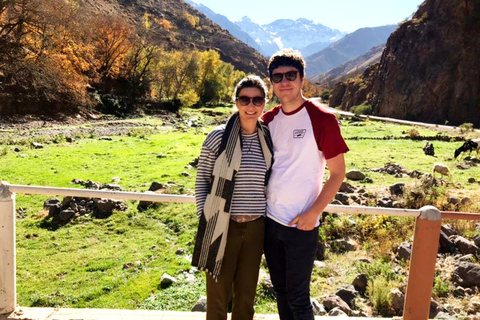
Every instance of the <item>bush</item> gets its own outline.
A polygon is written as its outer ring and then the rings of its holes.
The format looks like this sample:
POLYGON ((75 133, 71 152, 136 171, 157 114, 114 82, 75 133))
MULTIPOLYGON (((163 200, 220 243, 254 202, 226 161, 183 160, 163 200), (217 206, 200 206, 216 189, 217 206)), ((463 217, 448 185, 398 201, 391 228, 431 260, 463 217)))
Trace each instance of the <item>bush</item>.
POLYGON ((329 90, 325 90, 325 92, 324 90, 320 96, 320 98, 324 101, 329 101, 330 96, 331 94, 329 90))
POLYGON ((463 123, 463 124, 459 126, 461 134, 462 133, 464 133, 469 131, 473 131, 474 129, 473 124, 471 123, 463 123))
POLYGON ((357 105, 359 106, 354 106, 349 110, 357 116, 362 115, 371 115, 372 113, 372 107, 369 105, 357 105))
POLYGON ((393 287, 392 283, 388 281, 383 276, 379 276, 369 283, 367 290, 369 299, 378 313, 383 316, 388 316, 392 315, 391 298, 389 293, 393 287))
POLYGON ((412 128, 408 130, 408 134, 410 138, 412 138, 420 136, 420 135, 419 131, 415 128, 412 128))

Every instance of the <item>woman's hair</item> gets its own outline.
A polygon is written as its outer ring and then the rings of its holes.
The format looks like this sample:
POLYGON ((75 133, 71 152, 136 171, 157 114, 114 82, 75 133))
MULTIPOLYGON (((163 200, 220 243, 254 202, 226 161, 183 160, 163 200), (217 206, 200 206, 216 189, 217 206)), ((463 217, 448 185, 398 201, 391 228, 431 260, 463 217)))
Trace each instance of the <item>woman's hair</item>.
POLYGON ((272 73, 274 69, 281 67, 295 67, 299 72, 302 79, 305 74, 305 70, 306 64, 304 60, 300 51, 291 49, 283 49, 283 50, 276 52, 270 59, 268 63, 268 70, 270 78, 272 77, 272 73))
POLYGON ((253 75, 249 75, 244 78, 238 82, 234 90, 232 98, 233 98, 233 102, 235 102, 241 90, 245 88, 258 88, 261 92, 264 98, 267 100, 266 97, 268 91, 265 83, 259 76, 253 75))

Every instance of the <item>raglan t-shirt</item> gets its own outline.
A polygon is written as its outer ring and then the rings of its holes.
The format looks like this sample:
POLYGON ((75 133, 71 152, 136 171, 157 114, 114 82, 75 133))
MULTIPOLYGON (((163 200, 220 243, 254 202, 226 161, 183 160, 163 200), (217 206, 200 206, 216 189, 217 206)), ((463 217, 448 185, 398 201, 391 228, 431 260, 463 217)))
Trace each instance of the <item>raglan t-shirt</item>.
POLYGON ((277 222, 286 226, 299 214, 309 209, 317 198, 322 188, 326 163, 325 161, 349 150, 341 134, 338 121, 335 114, 308 100, 297 109, 289 113, 285 113, 279 105, 263 115, 263 120, 270 130, 274 148, 274 161, 267 189, 267 216, 277 222))

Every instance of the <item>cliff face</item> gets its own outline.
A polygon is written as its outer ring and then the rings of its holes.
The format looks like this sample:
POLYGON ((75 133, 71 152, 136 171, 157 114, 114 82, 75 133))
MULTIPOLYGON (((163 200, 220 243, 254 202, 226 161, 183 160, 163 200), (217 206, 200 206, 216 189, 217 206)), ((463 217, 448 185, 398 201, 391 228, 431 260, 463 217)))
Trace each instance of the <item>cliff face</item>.
MULTIPOLYGON (((403 23, 389 38, 377 70, 371 73, 371 77, 364 77, 365 86, 371 87, 371 95, 366 95, 367 103, 372 104, 374 115, 443 124, 447 121, 455 126, 467 122, 480 126, 480 57, 480 0, 426 0, 420 7, 412 19, 403 23)), ((345 94, 341 98, 337 95, 334 100, 341 100, 344 107, 353 96, 345 94)))

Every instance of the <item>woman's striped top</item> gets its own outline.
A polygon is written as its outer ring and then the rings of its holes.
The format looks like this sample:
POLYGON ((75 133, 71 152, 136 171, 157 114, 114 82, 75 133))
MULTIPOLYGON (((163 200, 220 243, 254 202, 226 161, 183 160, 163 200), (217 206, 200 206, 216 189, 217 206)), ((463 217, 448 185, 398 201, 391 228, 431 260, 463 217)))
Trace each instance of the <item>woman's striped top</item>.
MULTIPOLYGON (((242 142, 242 157, 239 171, 235 177, 235 184, 231 209, 231 215, 265 215, 266 209, 265 182, 265 177, 267 169, 258 136, 258 132, 250 135, 241 134, 242 142)), ((210 190, 211 177, 216 159, 217 154, 225 129, 223 126, 215 129, 209 134, 204 142, 199 159, 195 189, 197 209, 197 214, 201 215, 207 195, 210 190)))

